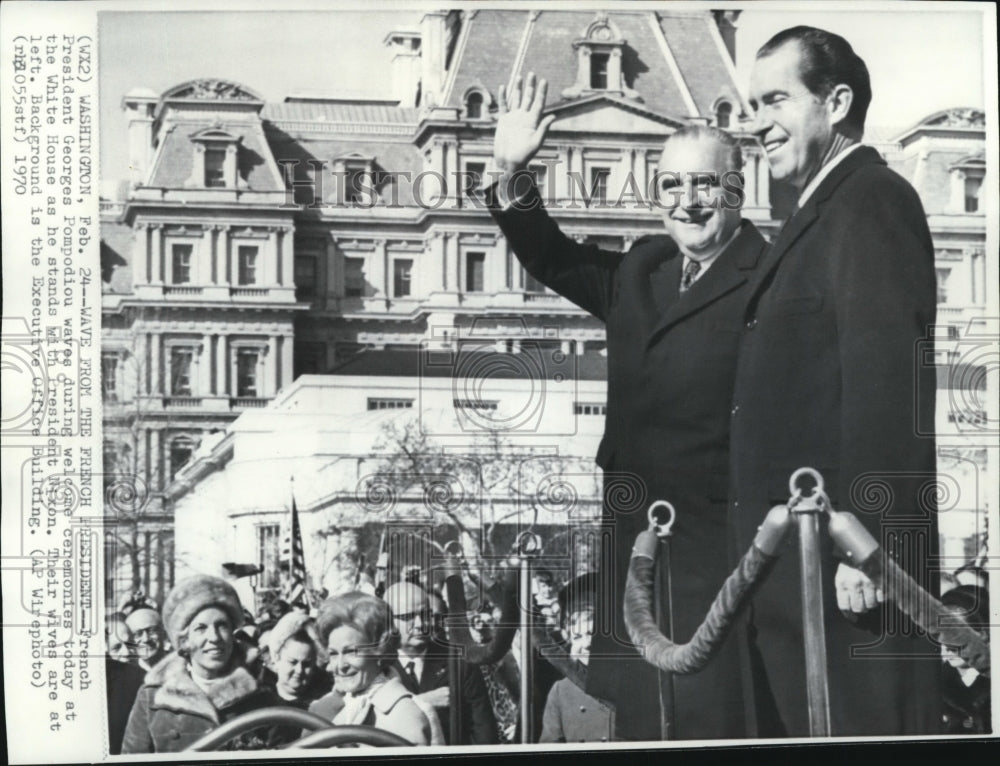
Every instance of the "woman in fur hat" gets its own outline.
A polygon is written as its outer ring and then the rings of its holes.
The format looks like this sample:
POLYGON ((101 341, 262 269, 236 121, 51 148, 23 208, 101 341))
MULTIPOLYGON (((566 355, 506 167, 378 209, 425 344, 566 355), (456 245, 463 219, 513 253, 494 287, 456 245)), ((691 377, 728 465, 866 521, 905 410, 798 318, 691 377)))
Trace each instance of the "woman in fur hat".
MULTIPOLYGON (((175 650, 148 673, 135 701, 126 729, 122 753, 179 752, 225 721, 255 709, 276 704, 272 694, 260 687, 243 665, 243 657, 234 638, 235 631, 242 625, 243 613, 237 593, 228 583, 216 577, 197 575, 178 583, 168 596, 163 609, 163 622, 175 650)), ((263 739, 251 732, 230 743, 229 749, 257 749, 265 746, 263 739)))

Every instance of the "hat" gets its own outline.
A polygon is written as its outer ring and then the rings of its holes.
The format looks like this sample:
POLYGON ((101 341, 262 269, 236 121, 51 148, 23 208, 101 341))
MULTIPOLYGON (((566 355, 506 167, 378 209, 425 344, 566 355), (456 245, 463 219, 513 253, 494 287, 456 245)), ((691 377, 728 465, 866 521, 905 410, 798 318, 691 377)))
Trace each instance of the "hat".
POLYGON ((314 626, 314 620, 307 614, 296 611, 288 613, 281 617, 267 635, 267 644, 272 660, 276 659, 286 642, 301 631, 306 630, 312 643, 318 644, 318 634, 313 628, 310 632, 309 628, 314 626))
POLYGON ((180 582, 170 592, 165 602, 163 610, 163 622, 173 644, 178 645, 180 636, 199 612, 210 607, 216 607, 227 613, 235 630, 243 625, 243 609, 236 591, 231 585, 220 578, 208 575, 196 575, 180 582))

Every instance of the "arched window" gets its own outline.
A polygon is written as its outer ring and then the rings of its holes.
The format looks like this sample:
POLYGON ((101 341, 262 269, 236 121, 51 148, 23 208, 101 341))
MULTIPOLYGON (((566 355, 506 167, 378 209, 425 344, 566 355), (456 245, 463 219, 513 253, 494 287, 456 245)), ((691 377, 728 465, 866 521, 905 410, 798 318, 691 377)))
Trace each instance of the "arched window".
POLYGON ((466 103, 466 114, 468 119, 481 119, 483 115, 484 98, 481 92, 474 91, 467 96, 466 103))
POLYGON ((720 101, 716 108, 716 126, 720 128, 729 128, 730 126, 732 113, 732 104, 727 101, 720 101))

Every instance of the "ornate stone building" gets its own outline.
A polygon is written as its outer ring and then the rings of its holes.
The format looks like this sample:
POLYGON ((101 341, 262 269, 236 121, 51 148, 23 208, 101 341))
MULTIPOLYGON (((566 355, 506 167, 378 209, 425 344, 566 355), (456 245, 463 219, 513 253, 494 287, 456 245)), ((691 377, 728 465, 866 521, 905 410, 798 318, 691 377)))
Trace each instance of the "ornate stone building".
MULTIPOLYGON (((549 111, 557 118, 531 170, 565 232, 579 240, 624 250, 639 236, 663 230, 647 191, 664 138, 679 126, 698 122, 728 129, 744 143, 747 216, 769 235, 781 225, 781 189, 772 191, 761 150, 745 129, 749 110, 737 88, 734 64, 736 12, 631 10, 606 13, 512 10, 428 12, 417 30, 391 31, 383 42, 392 49, 394 99, 388 101, 290 96, 267 104, 242 84, 205 80, 182 84, 161 95, 134 89, 121 101, 128 127, 131 175, 121 200, 106 202, 103 219, 105 435, 108 482, 136 473, 148 491, 145 501, 110 509, 121 517, 115 557, 125 563, 109 575, 109 593, 120 594, 138 584, 159 596, 172 578, 171 513, 163 499, 174 475, 206 434, 223 430, 246 409, 263 407, 302 373, 325 373, 357 358, 391 360, 392 374, 414 386, 420 375, 418 349, 454 349, 466 340, 495 352, 517 355, 528 342, 533 350, 570 355, 602 380, 604 326, 526 276, 486 212, 464 192, 489 174, 498 85, 533 70, 549 80, 549 111)), ((970 125, 953 125, 952 113, 937 115, 886 145, 892 165, 912 179, 926 202, 941 264, 943 312, 964 333, 963 320, 983 311, 982 252, 985 225, 982 210, 969 210, 976 178, 983 177, 981 113, 964 113, 970 125)))

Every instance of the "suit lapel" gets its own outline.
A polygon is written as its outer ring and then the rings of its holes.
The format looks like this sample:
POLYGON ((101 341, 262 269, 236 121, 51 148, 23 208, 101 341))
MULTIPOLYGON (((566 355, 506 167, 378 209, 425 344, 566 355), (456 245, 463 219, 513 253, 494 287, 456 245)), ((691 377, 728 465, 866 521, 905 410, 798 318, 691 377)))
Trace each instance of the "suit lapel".
POLYGON ((658 237, 640 253, 635 251, 629 254, 643 259, 636 272, 639 287, 631 297, 637 305, 630 307, 629 316, 637 318, 639 325, 636 330, 644 336, 650 332, 658 319, 676 297, 676 285, 679 284, 681 263, 682 259, 676 246, 669 237, 658 237), (666 289, 670 279, 674 280, 673 295, 666 289))
POLYGON ((800 210, 792 216, 781 230, 766 254, 762 266, 758 271, 751 293, 751 300, 755 297, 785 255, 796 241, 805 233, 818 217, 820 207, 846 178, 861 166, 871 163, 886 164, 874 148, 862 146, 843 159, 818 186, 800 210))
POLYGON ((739 235, 718 258, 712 266, 682 297, 679 293, 680 272, 679 257, 672 283, 659 285, 660 289, 667 290, 676 297, 669 300, 666 310, 661 314, 649 333, 647 347, 651 344, 665 331, 678 322, 746 282, 749 270, 754 268, 763 249, 764 241, 755 227, 745 222, 739 235))
POLYGON ((421 693, 438 688, 447 684, 447 659, 433 654, 429 654, 425 656, 424 666, 419 684, 419 690, 421 693))

